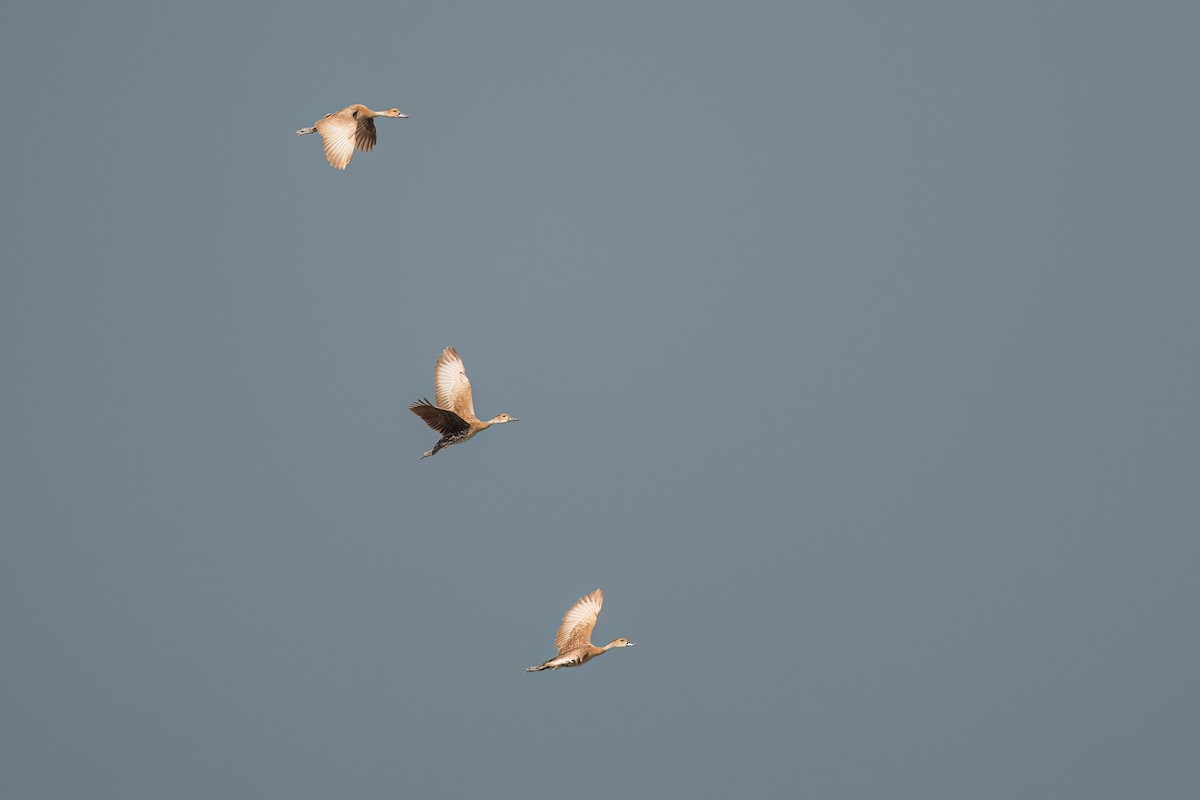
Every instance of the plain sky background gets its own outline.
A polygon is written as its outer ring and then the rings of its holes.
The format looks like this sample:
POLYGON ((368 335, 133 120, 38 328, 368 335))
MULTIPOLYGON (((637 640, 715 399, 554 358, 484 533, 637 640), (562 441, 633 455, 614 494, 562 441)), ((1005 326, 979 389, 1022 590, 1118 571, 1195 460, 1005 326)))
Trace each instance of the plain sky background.
POLYGON ((1193 798, 1200 796, 1200 366, 1200 6, 1193 2, 971 2, 51 3, 15 0, 0 10, 0 67, 5 115, 0 292, 0 622, 0 790, 11 799, 440 797, 1193 798), (481 417, 507 411, 522 419, 419 462, 436 438, 405 406, 432 393, 435 357, 451 343, 464 355, 481 417), (379 148, 337 173, 296 129, 353 102, 404 109, 412 119, 379 121, 379 148), (597 585, 608 594, 595 637, 639 642, 573 671, 523 673, 549 656, 561 613, 597 585))

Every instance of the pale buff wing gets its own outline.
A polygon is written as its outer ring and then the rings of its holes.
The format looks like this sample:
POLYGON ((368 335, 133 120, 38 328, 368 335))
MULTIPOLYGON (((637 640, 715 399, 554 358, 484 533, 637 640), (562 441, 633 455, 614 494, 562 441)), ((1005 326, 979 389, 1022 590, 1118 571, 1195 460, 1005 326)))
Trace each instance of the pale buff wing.
POLYGON ((356 147, 363 152, 370 152, 376 144, 376 128, 372 118, 363 118, 358 120, 354 141, 356 147))
POLYGON ((435 366, 435 397, 437 406, 454 412, 464 419, 471 420, 476 419, 470 382, 465 372, 465 367, 455 348, 450 346, 443 351, 435 366))
POLYGON ((565 614, 555 640, 555 646, 559 654, 589 645, 592 633, 603 603, 603 591, 598 589, 579 599, 565 614))
POLYGON ((350 109, 345 110, 329 115, 316 123, 315 127, 322 137, 324 152, 329 163, 337 169, 345 169, 353 156, 356 134, 360 123, 354 117, 350 109))

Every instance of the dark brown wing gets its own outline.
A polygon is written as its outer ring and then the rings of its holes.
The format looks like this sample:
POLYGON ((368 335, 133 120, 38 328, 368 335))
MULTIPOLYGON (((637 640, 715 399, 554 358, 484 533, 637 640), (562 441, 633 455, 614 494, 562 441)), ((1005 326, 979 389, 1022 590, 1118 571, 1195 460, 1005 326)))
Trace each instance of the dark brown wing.
POLYGON ((376 144, 376 128, 372 118, 359 118, 354 137, 356 147, 363 152, 370 152, 376 144))
POLYGON ((426 399, 422 398, 410 405, 410 410, 424 421, 432 429, 443 435, 451 435, 469 430, 469 424, 455 413, 435 406, 426 399))

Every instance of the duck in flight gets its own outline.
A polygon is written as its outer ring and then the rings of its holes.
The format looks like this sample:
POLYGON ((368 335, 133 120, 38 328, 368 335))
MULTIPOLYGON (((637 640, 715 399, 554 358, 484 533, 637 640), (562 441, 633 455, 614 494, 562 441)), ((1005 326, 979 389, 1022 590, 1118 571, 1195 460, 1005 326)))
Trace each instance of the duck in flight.
POLYGON ((395 108, 379 111, 375 111, 362 104, 353 104, 337 112, 328 114, 312 126, 300 129, 295 133, 299 136, 314 133, 321 134, 325 154, 330 166, 343 171, 350 162, 356 148, 364 152, 370 152, 376 145, 376 130, 373 118, 378 117, 406 118, 410 116, 395 108))
POLYGON ((526 668, 527 672, 541 671, 546 669, 555 670, 566 667, 577 667, 614 648, 632 647, 636 644, 624 638, 615 639, 603 647, 594 646, 590 641, 604 598, 603 591, 599 588, 580 598, 565 614, 555 639, 556 656, 539 665, 526 668))
POLYGON ((454 347, 446 347, 435 364, 435 393, 436 405, 423 398, 411 404, 409 408, 431 428, 442 436, 432 449, 422 454, 421 459, 434 455, 443 448, 465 442, 492 425, 510 422, 519 420, 506 413, 500 414, 485 422, 476 418, 473 406, 471 386, 461 358, 454 347))

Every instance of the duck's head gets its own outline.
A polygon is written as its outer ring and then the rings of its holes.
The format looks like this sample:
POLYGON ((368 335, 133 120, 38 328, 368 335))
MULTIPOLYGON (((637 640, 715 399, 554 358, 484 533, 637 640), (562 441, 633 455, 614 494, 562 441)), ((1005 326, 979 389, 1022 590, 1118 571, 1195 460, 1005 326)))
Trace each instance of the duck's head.
POLYGON ((380 116, 394 117, 399 118, 409 118, 408 114, 402 112, 397 108, 390 108, 381 112, 380 111, 380 116))
POLYGON ((519 421, 518 418, 512 416, 506 413, 501 413, 495 417, 489 422, 492 424, 496 424, 519 421))
POLYGON ((619 648, 636 646, 636 644, 623 637, 613 640, 608 646, 608 648, 619 648))

